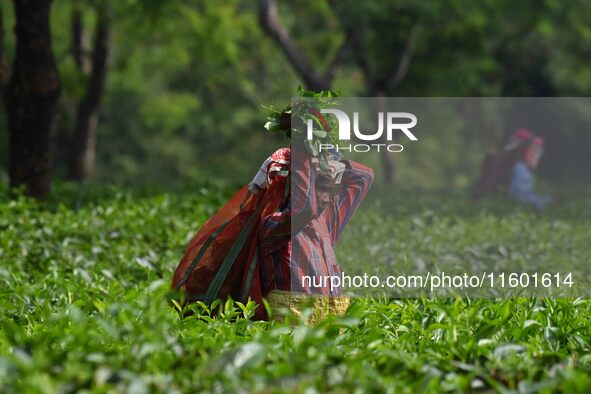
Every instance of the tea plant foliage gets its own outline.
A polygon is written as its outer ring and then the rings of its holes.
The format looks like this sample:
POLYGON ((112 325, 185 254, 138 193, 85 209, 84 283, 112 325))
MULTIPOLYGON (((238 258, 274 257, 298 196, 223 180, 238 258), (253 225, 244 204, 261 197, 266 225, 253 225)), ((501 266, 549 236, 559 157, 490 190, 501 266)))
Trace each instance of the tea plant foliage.
MULTIPOLYGON (((250 321, 255 305, 222 300, 209 307, 199 303, 183 307, 169 295, 171 274, 186 244, 201 223, 215 211, 229 195, 228 191, 205 186, 165 193, 138 193, 109 187, 86 192, 61 185, 58 199, 41 206, 25 198, 0 199, 0 392, 12 393, 129 392, 360 392, 585 392, 591 385, 590 323, 591 307, 588 299, 512 299, 508 300, 356 298, 346 315, 312 326, 293 320, 282 323, 250 321)), ((511 212, 493 205, 482 207, 487 214, 466 216, 463 204, 445 203, 436 214, 450 225, 480 231, 490 219, 502 221, 504 227, 520 226, 519 218, 529 212, 511 212)), ((396 240, 402 245, 425 217, 416 207, 417 201, 400 195, 396 240)), ((541 241, 547 236, 568 237, 561 229, 578 220, 569 212, 589 208, 575 203, 549 213, 546 219, 565 224, 536 233, 541 241)), ((357 216, 345 236, 350 237, 371 227, 372 215, 357 216)), ((434 240, 420 245, 424 253, 434 253, 439 241, 451 235, 437 232, 428 235, 434 240)), ((585 251, 563 250, 564 258, 585 251)), ((509 249, 520 246, 507 239, 509 249)), ((402 246, 396 253, 409 253, 402 246)))

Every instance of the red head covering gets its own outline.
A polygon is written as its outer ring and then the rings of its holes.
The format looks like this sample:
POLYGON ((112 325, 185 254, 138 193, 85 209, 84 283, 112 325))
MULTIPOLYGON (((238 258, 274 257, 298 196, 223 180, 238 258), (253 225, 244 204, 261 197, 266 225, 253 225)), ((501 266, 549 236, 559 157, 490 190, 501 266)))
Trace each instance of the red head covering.
POLYGON ((512 133, 512 137, 525 141, 530 140, 533 138, 533 134, 529 129, 523 128, 519 128, 512 133))
POLYGON ((251 182, 250 183, 251 187, 250 190, 255 191, 251 186, 255 185, 260 189, 266 189, 269 183, 272 182, 275 176, 284 176, 289 169, 291 158, 291 152, 290 148, 282 148, 277 150, 269 157, 265 160, 251 182))
POLYGON ((267 168, 268 176, 271 180, 277 173, 284 171, 289 170, 289 166, 291 161, 291 148, 280 148, 273 153, 270 158, 270 161, 267 168))
POLYGON ((534 137, 533 133, 529 130, 524 128, 519 128, 514 131, 511 135, 507 143, 504 148, 505 151, 510 151, 525 145, 529 142, 531 142, 534 137))

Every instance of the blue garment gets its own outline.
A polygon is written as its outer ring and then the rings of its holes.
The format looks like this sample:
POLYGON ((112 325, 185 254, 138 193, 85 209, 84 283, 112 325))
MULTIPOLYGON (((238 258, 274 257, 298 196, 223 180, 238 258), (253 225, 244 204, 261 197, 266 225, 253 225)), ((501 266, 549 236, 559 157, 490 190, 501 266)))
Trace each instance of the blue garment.
POLYGON ((542 209, 545 205, 551 201, 551 197, 538 195, 534 190, 534 178, 532 172, 524 162, 520 161, 514 165, 508 191, 510 197, 520 202, 530 204, 538 209, 542 209))

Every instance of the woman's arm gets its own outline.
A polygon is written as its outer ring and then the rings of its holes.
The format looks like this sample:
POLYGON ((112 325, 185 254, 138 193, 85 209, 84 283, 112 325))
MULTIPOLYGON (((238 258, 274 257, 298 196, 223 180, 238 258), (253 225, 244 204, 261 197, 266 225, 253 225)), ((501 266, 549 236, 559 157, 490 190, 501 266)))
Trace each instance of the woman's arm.
POLYGON ((333 196, 330 206, 322 213, 323 217, 326 221, 331 237, 332 245, 336 244, 337 240, 353 214, 358 208, 368 191, 374 179, 374 173, 373 169, 356 162, 348 160, 341 161, 346 164, 346 169, 342 177, 340 190, 333 196))

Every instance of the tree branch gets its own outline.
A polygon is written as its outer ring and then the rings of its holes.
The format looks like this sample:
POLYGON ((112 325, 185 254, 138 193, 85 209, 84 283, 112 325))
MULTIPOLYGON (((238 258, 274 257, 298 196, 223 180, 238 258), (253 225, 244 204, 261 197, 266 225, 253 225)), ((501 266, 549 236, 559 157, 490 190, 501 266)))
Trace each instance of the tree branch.
POLYGON ((97 11, 98 16, 93 49, 91 70, 85 96, 79 104, 70 147, 69 164, 69 178, 76 180, 82 180, 93 176, 95 164, 96 131, 98 120, 101 99, 103 94, 108 65, 108 59, 110 46, 111 26, 111 18, 109 5, 100 5, 97 11))
POLYGON ((84 60, 83 37, 84 31, 82 19, 82 14, 79 8, 77 7, 72 11, 71 18, 71 34, 72 34, 70 51, 77 66, 79 70, 85 72, 84 60))
MULTIPOLYGON (((279 19, 276 0, 260 0, 259 13, 259 22, 264 31, 273 38, 276 43, 277 43, 304 83, 309 89, 316 90, 321 90, 330 88, 331 81, 328 81, 318 73, 294 42, 286 28, 282 25, 279 19)), ((327 74, 335 74, 329 67, 327 74)))
POLYGON ((352 34, 352 40, 355 54, 355 58, 357 63, 363 74, 366 81, 366 85, 370 87, 370 90, 372 90, 376 80, 374 73, 371 68, 365 49, 365 44, 363 35, 363 31, 357 31, 352 34))
POLYGON ((411 30, 405 44, 400 60, 394 67, 391 73, 386 79, 384 83, 386 90, 390 90, 394 88, 400 84, 407 74, 414 50, 416 40, 419 30, 419 26, 415 25, 411 30))
POLYGON ((91 78, 89 82, 88 92, 88 96, 92 96, 95 98, 91 101, 99 102, 104 86, 104 81, 106 76, 110 42, 111 30, 111 20, 110 9, 106 5, 100 7, 98 11, 98 17, 96 34, 92 57, 92 65, 91 78))
POLYGON ((347 33, 346 37, 333 58, 323 76, 323 78, 330 86, 336 74, 336 73, 343 63, 352 45, 352 38, 353 34, 347 33))

